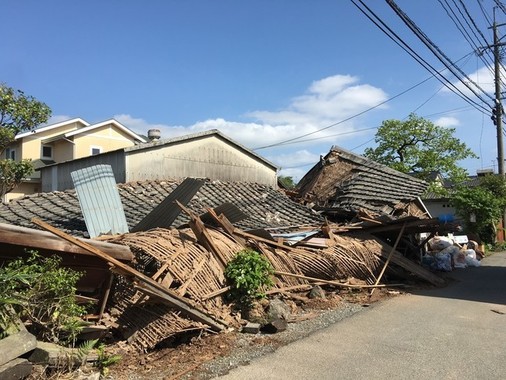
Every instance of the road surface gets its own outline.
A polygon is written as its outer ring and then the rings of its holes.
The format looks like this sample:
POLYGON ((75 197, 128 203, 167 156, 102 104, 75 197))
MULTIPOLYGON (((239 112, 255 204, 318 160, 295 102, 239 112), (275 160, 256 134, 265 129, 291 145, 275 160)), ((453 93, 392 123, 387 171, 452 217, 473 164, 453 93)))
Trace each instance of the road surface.
POLYGON ((224 380, 301 379, 500 379, 506 379, 506 251, 483 259, 481 267, 455 270, 447 275, 453 281, 445 288, 424 290, 411 294, 399 296, 377 304, 338 323, 279 349, 273 353, 255 360, 248 365, 236 368, 220 378, 224 380))

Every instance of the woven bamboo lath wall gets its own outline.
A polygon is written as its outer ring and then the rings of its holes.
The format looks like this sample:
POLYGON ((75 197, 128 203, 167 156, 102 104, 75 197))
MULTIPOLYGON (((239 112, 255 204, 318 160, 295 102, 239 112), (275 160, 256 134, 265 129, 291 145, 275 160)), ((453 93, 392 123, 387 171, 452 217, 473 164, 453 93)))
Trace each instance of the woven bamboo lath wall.
MULTIPOLYGON (((276 249, 268 247, 265 243, 259 243, 257 248, 262 252, 272 265, 275 271, 284 272, 303 275, 303 274, 299 269, 291 256, 291 254, 282 249, 276 249)), ((301 279, 290 276, 278 276, 275 281, 274 286, 278 288, 307 284, 306 280, 301 279)))
POLYGON ((124 310, 117 323, 126 323, 123 334, 134 349, 145 352, 154 348, 157 344, 170 337, 186 331, 205 329, 207 326, 183 317, 166 305, 145 303, 138 305, 132 305, 124 310))
POLYGON ((376 275, 379 271, 381 265, 381 261, 375 252, 381 252, 381 245, 373 240, 367 242, 362 239, 344 236, 336 235, 333 242, 333 246, 319 250, 303 250, 299 249, 290 253, 300 271, 307 276, 329 280, 343 279, 354 277, 372 283, 376 280, 376 275))
MULTIPOLYGON (((222 288, 225 282, 223 271, 214 257, 205 248, 198 244, 191 230, 171 230, 158 228, 143 232, 128 234, 113 238, 108 241, 129 246, 136 258, 135 268, 149 276, 158 275, 158 281, 167 286, 174 292, 190 300, 199 308, 220 319, 230 319, 230 308, 223 303, 221 297, 214 297, 205 301, 201 300, 207 295, 222 288)), ((180 316, 167 306, 152 303, 139 292, 134 291, 131 285, 118 277, 112 303, 121 312, 118 321, 126 331, 137 331, 128 339, 135 347, 146 350, 172 335, 191 329, 205 328, 205 326, 180 316)), ((220 248, 226 257, 231 257, 243 247, 225 235, 211 230, 214 243, 220 248)))
POLYGON ((329 256, 335 262, 341 277, 353 277, 364 280, 368 283, 373 284, 376 280, 376 276, 381 269, 382 262, 378 255, 382 248, 380 244, 374 240, 367 240, 358 238, 336 235, 334 238, 334 246, 328 248, 324 250, 324 254, 329 256))

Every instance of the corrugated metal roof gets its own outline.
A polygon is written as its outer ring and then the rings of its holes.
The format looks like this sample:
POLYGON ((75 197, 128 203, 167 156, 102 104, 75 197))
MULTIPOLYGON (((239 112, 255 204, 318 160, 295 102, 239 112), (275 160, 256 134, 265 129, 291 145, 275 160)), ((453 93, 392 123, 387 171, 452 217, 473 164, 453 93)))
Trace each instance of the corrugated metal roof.
POLYGON ((117 189, 113 171, 110 165, 97 165, 71 172, 71 175, 76 191, 89 235, 92 238, 105 234, 119 234, 128 232, 128 227, 119 193, 117 189))

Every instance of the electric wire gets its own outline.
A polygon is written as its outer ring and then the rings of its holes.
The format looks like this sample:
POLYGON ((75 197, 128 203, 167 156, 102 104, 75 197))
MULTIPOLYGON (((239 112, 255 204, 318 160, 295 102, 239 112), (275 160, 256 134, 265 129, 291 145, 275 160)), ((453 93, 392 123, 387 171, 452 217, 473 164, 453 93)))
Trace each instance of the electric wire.
POLYGON ((493 76, 494 70, 494 58, 491 51, 488 47, 488 42, 482 31, 480 30, 475 21, 470 14, 466 6, 460 1, 461 4, 464 9, 464 13, 460 8, 456 2, 452 0, 455 7, 467 26, 467 28, 460 22, 458 17, 453 9, 447 0, 443 0, 438 0, 443 7, 450 18, 454 23, 458 22, 461 28, 458 28, 464 36, 470 36, 466 29, 469 29, 475 37, 476 41, 470 38, 471 42, 467 39, 471 46, 476 51, 477 55, 488 69, 493 76), (446 8, 442 2, 442 1, 446 4, 446 8), (451 16, 453 13, 454 17, 451 16))
POLYGON ((439 72, 430 64, 417 53, 403 40, 361 0, 350 0, 354 5, 389 38, 397 44, 423 67, 438 79, 441 83, 446 84, 448 89, 460 97, 479 111, 490 115, 490 109, 483 107, 482 103, 479 103, 469 97, 451 81, 439 72), (361 6, 356 2, 360 2, 361 6))
POLYGON ((393 0, 386 0, 387 3, 404 23, 447 69, 467 88, 479 99, 484 103, 487 103, 483 96, 483 95, 487 96, 490 100, 494 101, 494 97, 485 91, 476 83, 453 62, 449 59, 435 43, 431 40, 428 37, 393 0), (468 85, 472 82, 473 86, 468 85))

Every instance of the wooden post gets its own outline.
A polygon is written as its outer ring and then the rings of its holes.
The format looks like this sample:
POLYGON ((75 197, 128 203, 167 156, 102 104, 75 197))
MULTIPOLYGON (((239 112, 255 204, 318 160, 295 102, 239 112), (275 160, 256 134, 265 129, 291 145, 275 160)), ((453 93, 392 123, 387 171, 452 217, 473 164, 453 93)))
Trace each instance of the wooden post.
MULTIPOLYGON (((375 285, 378 285, 391 259, 393 254, 396 249, 399 242, 404 232, 406 226, 406 222, 405 222, 402 227, 398 235, 394 245, 391 250, 384 265, 380 274, 376 280, 375 285)), ((374 292, 374 288, 372 288, 370 294, 371 296, 374 292)))

